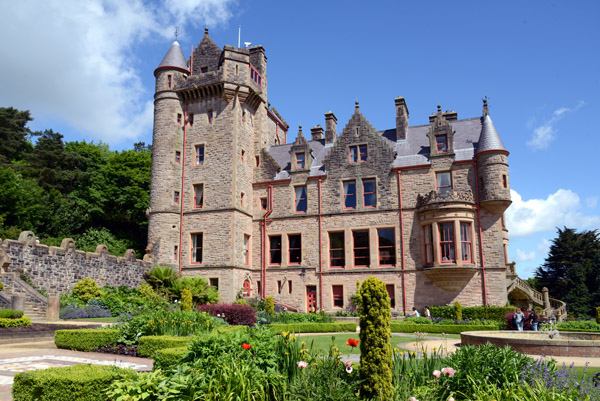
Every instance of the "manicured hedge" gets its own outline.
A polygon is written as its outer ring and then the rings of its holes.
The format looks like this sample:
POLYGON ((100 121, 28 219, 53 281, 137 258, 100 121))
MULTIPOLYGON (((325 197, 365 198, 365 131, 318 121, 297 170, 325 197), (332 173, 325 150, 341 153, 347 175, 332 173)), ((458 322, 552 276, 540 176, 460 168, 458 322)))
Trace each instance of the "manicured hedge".
MULTIPOLYGON (((508 312, 514 312, 516 307, 508 306, 477 306, 475 307, 462 307, 462 319, 467 319, 471 320, 476 319, 480 319, 504 321, 505 317, 508 312)), ((446 319, 455 319, 455 308, 452 304, 448 306, 431 306, 430 310, 432 317, 440 317, 446 319)))
POLYGON ((271 324, 269 327, 278 333, 284 332, 303 333, 337 332, 355 332, 357 325, 353 322, 337 322, 333 323, 303 323, 281 324, 271 324))
POLYGON ((183 358, 186 354, 188 350, 187 345, 186 347, 182 347, 162 349, 158 350, 154 356, 154 362, 153 369, 155 370, 160 369, 164 370, 168 370, 178 365, 183 358))
POLYGON ((164 335, 166 336, 144 336, 140 337, 137 350, 138 356, 143 357, 153 358, 158 350, 186 346, 192 337, 177 337, 164 335))
POLYGON ((411 333, 418 332, 437 333, 458 334, 464 331, 490 331, 499 330, 499 326, 481 325, 445 325, 433 324, 429 325, 421 324, 406 324, 395 321, 392 321, 391 326, 391 332, 411 333))
POLYGON ((5 319, 10 319, 21 318, 23 315, 23 311, 21 311, 10 309, 0 309, 0 318, 5 319))
POLYGON ((57 348, 84 351, 90 351, 103 346, 117 343, 120 335, 119 330, 111 329, 81 329, 77 330, 57 330, 55 333, 55 343, 57 348))
POLYGON ((80 365, 31 371, 17 374, 14 378, 12 393, 14 401, 62 401, 66 400, 73 401, 94 401, 106 399, 105 391, 113 381, 120 378, 133 376, 137 373, 132 370, 119 368, 112 366, 80 365))
POLYGON ((26 326, 31 325, 31 321, 29 317, 25 316, 23 316, 19 318, 0 318, 0 327, 11 327, 26 326))

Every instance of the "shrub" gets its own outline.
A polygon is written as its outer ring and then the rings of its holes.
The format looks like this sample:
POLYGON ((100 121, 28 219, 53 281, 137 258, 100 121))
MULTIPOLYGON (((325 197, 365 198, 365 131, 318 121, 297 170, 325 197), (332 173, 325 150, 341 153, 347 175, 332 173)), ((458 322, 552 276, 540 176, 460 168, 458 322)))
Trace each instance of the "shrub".
POLYGON ((457 301, 454 304, 454 318, 459 321, 463 319, 462 310, 463 309, 461 304, 457 301))
POLYGON ((436 333, 459 334, 465 331, 485 331, 500 330, 499 325, 454 325, 432 324, 428 325, 420 324, 410 324, 393 321, 391 324, 391 331, 395 333, 412 333, 417 332, 436 333))
POLYGON ((112 366, 77 365, 73 366, 32 371, 17 374, 14 378, 14 383, 12 388, 13 400, 18 401, 36 400, 41 401, 59 401, 67 399, 74 401, 93 401, 106 399, 104 392, 114 380, 122 379, 126 377, 133 377, 137 374, 132 370, 119 368, 112 366))
MULTIPOLYGON (((507 312, 515 312, 515 307, 509 306, 476 306, 474 307, 462 307, 462 318, 472 320, 477 319, 481 319, 503 321, 507 312)), ((454 306, 433 306, 429 308, 433 318, 454 319, 456 318, 454 306)))
POLYGON ((209 285, 208 281, 204 277, 186 277, 173 281, 171 285, 167 290, 171 292, 174 297, 181 299, 184 289, 188 289, 192 293, 193 301, 197 304, 214 304, 218 302, 219 298, 218 290, 214 287, 209 285))
POLYGON ((23 315, 23 311, 21 311, 10 309, 0 309, 0 318, 7 319, 12 319, 21 318, 23 315))
POLYGON ((274 301, 273 297, 270 296, 265 299, 265 312, 269 314, 269 315, 273 315, 275 312, 274 305, 274 301))
POLYGON ((273 314, 269 316, 264 316, 272 323, 306 323, 310 322, 321 323, 328 323, 335 322, 335 318, 331 316, 327 315, 325 311, 320 311, 317 313, 298 313, 282 312, 273 314))
POLYGON ((86 318, 107 317, 111 317, 111 312, 107 309, 95 303, 89 304, 84 307, 79 307, 75 305, 70 305, 60 310, 59 317, 62 319, 77 319, 86 318))
POLYGON ((181 309, 184 311, 192 311, 192 305, 193 307, 192 300, 192 294, 190 290, 186 288, 185 287, 182 291, 181 298, 181 309))
POLYGON ((10 327, 27 326, 31 325, 31 321, 29 317, 25 316, 23 316, 19 318, 0 318, 0 327, 10 327))
POLYGON ((600 324, 593 320, 587 320, 583 321, 571 321, 561 322, 557 324, 558 330, 562 330, 566 331, 571 330, 581 330, 600 331, 600 324))
POLYGON ((279 323, 268 325, 272 330, 278 333, 285 332, 301 333, 346 332, 356 332, 356 323, 350 322, 335 322, 333 323, 299 323, 279 324, 279 323))
POLYGON ((250 306, 251 306, 249 302, 247 300, 243 299, 237 299, 234 303, 235 305, 250 306))
POLYGON ((359 323, 361 328, 360 334, 361 366, 360 372, 361 386, 361 398, 374 398, 378 400, 390 400, 392 396, 392 352, 390 344, 391 335, 390 326, 391 318, 390 301, 384 282, 371 276, 361 284, 358 296, 359 323))
POLYGON ((599 325, 600 323, 600 306, 598 307, 596 307, 596 321, 599 325))
POLYGON ((147 278, 147 282, 155 289, 167 288, 171 287, 173 282, 177 279, 177 273, 169 266, 156 265, 146 274, 147 278))
POLYGON ((210 315, 223 318, 229 325, 247 325, 252 327, 256 321, 256 314, 252 308, 248 306, 232 304, 206 304, 198 306, 198 310, 209 313, 210 315))
POLYGON ((184 347, 171 348, 161 349, 157 350, 154 356, 153 355, 154 361, 153 369, 155 370, 160 369, 166 371, 174 368, 181 363, 182 360, 188 351, 188 347, 186 346, 184 347))
POLYGON ((143 372, 131 377, 113 381, 106 394, 109 400, 130 401, 152 401, 166 399, 165 388, 165 384, 168 378, 159 370, 154 372, 143 372))
POLYGON ((68 349, 82 351, 91 351, 102 346, 115 344, 118 342, 120 333, 119 330, 111 329, 81 329, 77 330, 57 330, 55 333, 55 345, 61 349, 68 349))
POLYGON ((85 303, 92 299, 102 297, 102 291, 98 287, 96 281, 88 277, 86 277, 76 283, 73 289, 72 294, 80 300, 85 303))
POLYGON ((153 358, 158 350, 186 346, 192 338, 189 337, 161 336, 144 336, 139 339, 137 352, 140 357, 146 357, 153 358))
POLYGON ((4 287, 4 286, 2 282, 0 282, 0 291, 2 291, 4 287))

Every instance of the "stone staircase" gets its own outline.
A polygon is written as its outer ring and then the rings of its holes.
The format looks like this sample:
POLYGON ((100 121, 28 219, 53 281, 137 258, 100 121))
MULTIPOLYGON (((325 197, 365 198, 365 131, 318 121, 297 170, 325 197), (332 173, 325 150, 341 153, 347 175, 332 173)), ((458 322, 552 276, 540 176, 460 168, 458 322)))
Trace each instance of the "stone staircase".
POLYGON ((534 305, 539 311, 539 316, 549 318, 553 317, 560 321, 564 320, 567 314, 566 303, 562 301, 549 297, 548 289, 544 288, 541 292, 535 290, 524 280, 518 277, 515 270, 515 263, 507 264, 507 291, 515 300, 519 306, 529 309, 534 305))
POLYGON ((20 295, 24 296, 24 315, 29 317, 34 322, 46 321, 46 310, 48 303, 48 299, 24 281, 20 279, 19 274, 15 272, 5 272, 0 274, 0 281, 4 284, 4 288, 2 292, 0 292, 0 304, 4 304, 8 303, 8 307, 10 307, 11 301, 13 295, 20 295))

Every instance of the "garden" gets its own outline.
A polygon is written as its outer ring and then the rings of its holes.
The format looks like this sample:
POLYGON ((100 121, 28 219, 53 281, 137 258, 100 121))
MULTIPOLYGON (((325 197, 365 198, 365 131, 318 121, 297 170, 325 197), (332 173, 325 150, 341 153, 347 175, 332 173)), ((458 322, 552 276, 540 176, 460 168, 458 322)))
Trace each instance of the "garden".
MULTIPOLYGON (((157 267, 150 272, 145 283, 136 289, 98 287, 93 280, 83 279, 74 287, 73 294, 61 298, 61 318, 114 320, 114 324, 102 329, 60 330, 54 335, 57 348, 135 355, 154 359, 154 371, 141 373, 114 367, 82 365, 21 373, 14 377, 13 400, 61 400, 69 393, 72 400, 93 400, 102 399, 123 401, 148 400, 399 400, 408 401, 443 400, 600 400, 600 374, 591 371, 558 366, 555 362, 537 361, 511 349, 492 346, 465 346, 450 355, 441 349, 410 352, 394 344, 400 340, 392 332, 414 334, 401 340, 421 342, 427 333, 456 339, 461 331, 506 329, 506 316, 515 310, 510 307, 492 307, 464 308, 459 305, 431 307, 432 318, 410 318, 392 320, 385 284, 373 277, 363 282, 355 299, 361 330, 357 334, 355 322, 339 322, 325 313, 304 314, 284 312, 276 313, 272 297, 262 301, 239 300, 233 304, 219 304, 217 291, 200 278, 179 278, 168 268, 157 267), (304 333, 332 333, 337 334, 309 335, 304 333)), ((0 327, 8 321, 28 323, 20 311, 0 311, 0 327)), ((561 322, 567 330, 599 330, 598 322, 561 322)))

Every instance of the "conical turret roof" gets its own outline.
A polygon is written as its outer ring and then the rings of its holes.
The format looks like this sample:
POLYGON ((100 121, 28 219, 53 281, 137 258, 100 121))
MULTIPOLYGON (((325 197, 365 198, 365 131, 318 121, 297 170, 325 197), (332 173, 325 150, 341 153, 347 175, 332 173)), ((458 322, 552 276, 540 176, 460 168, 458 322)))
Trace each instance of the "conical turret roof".
POLYGON ((493 124, 491 117, 487 113, 483 118, 482 127, 475 155, 483 152, 492 151, 503 151, 508 153, 498 133, 493 124))
POLYGON ((173 69, 178 70, 182 72, 189 73, 189 69, 186 61, 180 46, 176 39, 171 46, 163 59, 159 65, 154 72, 155 76, 157 72, 164 69, 173 69))

